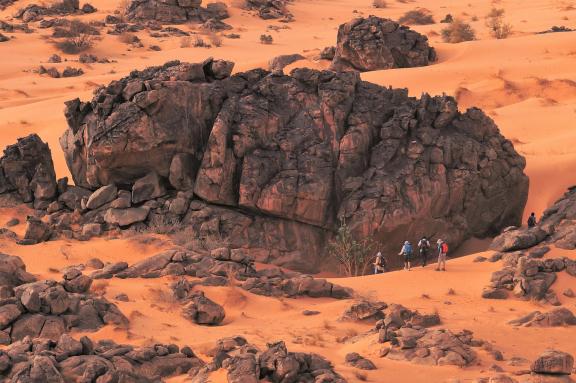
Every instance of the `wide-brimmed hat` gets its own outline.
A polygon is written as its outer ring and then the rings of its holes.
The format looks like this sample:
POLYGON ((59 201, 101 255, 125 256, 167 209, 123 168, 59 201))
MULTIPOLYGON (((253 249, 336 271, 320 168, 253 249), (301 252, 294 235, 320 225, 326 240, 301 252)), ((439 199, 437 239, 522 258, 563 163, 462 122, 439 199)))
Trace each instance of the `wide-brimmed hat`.
POLYGON ((440 244, 444 241, 442 239, 438 239, 437 242, 437 244, 440 244))
POLYGON ((405 241, 404 244, 407 245, 411 243, 409 241, 405 241))

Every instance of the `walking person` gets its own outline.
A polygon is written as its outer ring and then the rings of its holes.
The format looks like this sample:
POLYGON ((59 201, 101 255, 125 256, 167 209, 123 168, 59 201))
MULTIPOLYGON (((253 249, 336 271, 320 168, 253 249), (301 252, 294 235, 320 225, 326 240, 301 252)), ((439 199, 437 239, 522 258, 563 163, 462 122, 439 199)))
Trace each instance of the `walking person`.
POLYGON ((386 261, 384 257, 381 253, 379 250, 373 263, 374 267, 374 274, 384 273, 386 270, 386 261))
POLYGON ((534 212, 532 212, 528 219, 528 221, 527 223, 529 228, 532 228, 536 226, 537 222, 537 220, 534 212))
POLYGON ((411 243, 409 241, 405 241, 403 246, 399 254, 404 256, 404 269, 410 271, 411 267, 411 265, 412 251, 413 251, 411 243))
POLYGON ((442 239, 438 239, 437 243, 438 255, 438 261, 436 269, 436 271, 446 271, 446 257, 448 250, 448 244, 444 241, 442 239))
POLYGON ((420 256, 422 261, 422 267, 424 267, 427 265, 427 261, 428 253, 430 247, 430 243, 426 237, 424 236, 419 242, 418 244, 420 256))

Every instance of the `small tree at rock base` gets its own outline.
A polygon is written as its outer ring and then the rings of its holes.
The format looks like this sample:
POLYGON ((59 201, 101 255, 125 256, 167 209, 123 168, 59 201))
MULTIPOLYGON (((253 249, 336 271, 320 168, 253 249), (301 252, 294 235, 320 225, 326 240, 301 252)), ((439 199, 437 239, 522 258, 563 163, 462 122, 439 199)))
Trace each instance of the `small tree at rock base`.
POLYGON ((337 261, 347 276, 355 276, 364 275, 372 259, 372 254, 375 247, 375 243, 370 238, 356 239, 350 228, 343 220, 335 238, 328 243, 328 253, 331 258, 337 261))

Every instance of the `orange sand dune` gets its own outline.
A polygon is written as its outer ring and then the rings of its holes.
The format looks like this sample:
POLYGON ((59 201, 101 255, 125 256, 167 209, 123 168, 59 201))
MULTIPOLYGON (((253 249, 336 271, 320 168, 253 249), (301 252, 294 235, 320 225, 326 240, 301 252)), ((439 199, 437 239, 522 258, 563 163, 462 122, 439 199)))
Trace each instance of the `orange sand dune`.
MULTIPOLYGON (((210 360, 205 354, 218 338, 240 335, 259 346, 265 346, 266 342, 285 340, 290 350, 320 353, 330 359, 341 373, 351 382, 357 381, 354 370, 342 363, 347 352, 358 352, 374 361, 379 370, 367 373, 368 381, 381 382, 397 382, 400 375, 403 382, 441 382, 454 377, 470 379, 486 375, 487 368, 496 363, 509 373, 521 368, 494 361, 485 351, 478 350, 479 364, 466 368, 422 366, 378 358, 379 346, 376 333, 368 334, 371 325, 337 321, 350 301, 310 298, 282 299, 257 296, 235 287, 202 287, 208 297, 223 305, 226 311, 226 318, 221 326, 213 327, 198 326, 179 316, 180 304, 171 297, 169 285, 176 278, 166 277, 157 279, 116 279, 95 281, 91 290, 101 293, 116 304, 131 321, 128 331, 106 327, 90 335, 98 340, 112 338, 120 342, 142 345, 158 342, 188 344, 205 359, 210 360), (129 296, 129 302, 116 301, 114 297, 122 292, 129 296), (322 313, 316 316, 303 316, 302 310, 316 310, 322 313)), ((573 330, 568 328, 540 329, 511 327, 507 322, 535 310, 549 310, 549 307, 538 307, 534 303, 515 300, 483 300, 480 296, 483 287, 489 283, 490 273, 501 267, 499 263, 472 263, 474 257, 490 253, 480 253, 448 261, 448 272, 436 272, 433 265, 379 275, 356 278, 335 278, 330 281, 354 289, 358 297, 390 303, 398 303, 425 313, 438 312, 442 319, 442 327, 455 330, 467 329, 473 331, 476 337, 490 342, 508 358, 516 356, 532 360, 547 347, 554 347, 576 355, 576 345, 573 341, 573 330), (545 331, 545 341, 541 334, 545 331)), ((12 243, 2 243, 0 251, 22 257, 30 272, 41 278, 60 278, 58 270, 66 266, 83 263, 94 256, 108 263, 123 260, 132 263, 156 253, 167 246, 162 237, 144 246, 142 236, 125 239, 99 239, 86 242, 55 241, 33 246, 19 246, 12 243)), ((563 289, 575 285, 573 277, 561 272, 552 290, 557 291, 565 308, 576 309, 576 300, 561 296, 563 289)), ((573 251, 553 250, 547 257, 576 257, 573 251)), ((214 381, 226 381, 221 371, 213 377, 214 381)), ((0 216, 3 220, 15 212, 2 210, 0 216)), ((169 381, 178 382, 185 380, 182 376, 169 381)))
MULTIPOLYGON (((422 6, 430 10, 437 21, 449 13, 471 23, 479 40, 455 45, 442 43, 438 34, 445 24, 413 27, 417 31, 427 34, 438 52, 439 61, 430 67, 362 73, 362 79, 387 86, 407 87, 412 95, 445 93, 456 96, 462 108, 482 106, 526 158, 531 187, 527 211, 541 212, 576 181, 576 83, 576 33, 533 34, 559 24, 576 29, 576 4, 570 0, 471 0, 467 1, 441 0, 387 1, 388 8, 372 9, 370 0, 295 0, 291 6, 296 22, 285 24, 260 19, 233 6, 229 21, 241 39, 224 39, 221 48, 182 48, 182 38, 153 39, 145 32, 139 33, 145 48, 130 48, 115 36, 104 34, 90 53, 115 61, 108 64, 78 64, 76 55, 62 55, 68 62, 47 65, 48 57, 57 52, 49 38, 50 30, 37 29, 32 34, 4 33, 15 38, 0 45, 0 147, 13 143, 19 137, 36 131, 51 146, 58 176, 69 175, 57 140, 66 127, 63 111, 64 101, 78 97, 88 101, 93 90, 132 71, 171 60, 200 61, 210 56, 236 61, 236 71, 267 65, 269 59, 280 54, 300 53, 308 58, 290 65, 287 71, 302 65, 324 70, 329 63, 316 61, 321 48, 335 44, 338 25, 356 16, 372 14, 396 19, 406 11, 422 6), (513 25, 513 35, 504 41, 490 38, 483 19, 493 5, 506 10, 506 20, 513 25), (77 78, 53 79, 33 72, 39 65, 82 68, 86 74, 77 78), (275 42, 271 45, 259 44, 259 35, 271 33, 275 42), (153 44, 163 47, 158 53, 147 48, 153 44), (269 30, 270 24, 287 29, 269 30)), ((316 352, 329 358, 350 382, 360 381, 353 370, 342 363, 347 352, 356 351, 374 360, 379 369, 366 375, 369 382, 442 382, 454 377, 465 380, 490 375, 489 368, 494 362, 509 373, 516 368, 494 361, 483 351, 479 352, 481 364, 464 369, 420 366, 378 358, 376 335, 364 335, 370 326, 336 321, 349 302, 320 299, 279 299, 256 296, 234 287, 204 288, 208 296, 226 307, 227 317, 223 326, 208 328, 195 325, 179 317, 179 306, 169 295, 170 278, 96 281, 92 289, 112 300, 120 292, 128 294, 130 302, 116 302, 131 321, 129 331, 104 328, 92 336, 143 345, 157 341, 191 345, 201 356, 217 338, 240 334, 260 346, 272 340, 285 339, 290 350, 316 352), (300 313, 307 308, 320 311, 322 315, 307 317, 300 313)), ((478 338, 490 341, 508 357, 517 356, 532 359, 545 348, 553 346, 576 355, 573 330, 563 328, 549 329, 512 328, 506 322, 536 309, 547 310, 532 303, 513 300, 491 301, 480 299, 480 293, 499 264, 471 262, 487 245, 487 241, 470 241, 460 252, 471 255, 448 262, 448 273, 435 273, 432 267, 359 278, 333 279, 337 283, 351 287, 362 297, 396 303, 425 312, 439 311, 444 327, 457 330, 470 328, 478 338)), ((123 239, 98 239, 87 242, 55 241, 33 246, 18 246, 6 240, 0 241, 1 252, 22 256, 30 271, 42 278, 60 278, 59 270, 66 266, 82 263, 95 256, 109 263, 122 260, 132 263, 172 246, 160 236, 150 243, 137 236, 123 239)), ((101 20, 117 8, 117 0, 91 0, 100 11, 80 18, 87 20, 101 20)), ((576 283, 562 272, 553 288, 557 293, 576 283)), ((0 226, 14 215, 24 219, 26 210, 0 210, 0 226)), ((564 307, 575 310, 576 301, 559 295, 564 307)), ((15 6, 0 12, 0 19, 10 21, 15 6)), ((573 252, 554 250, 549 256, 575 257, 573 252)), ((215 382, 227 381, 221 370, 210 378, 215 382)), ((197 32, 192 24, 177 27, 197 32)), ((21 0, 18 7, 37 1, 21 0)), ((184 382, 186 377, 175 377, 172 382, 184 382)), ((14 229, 22 235, 23 223, 14 229)))

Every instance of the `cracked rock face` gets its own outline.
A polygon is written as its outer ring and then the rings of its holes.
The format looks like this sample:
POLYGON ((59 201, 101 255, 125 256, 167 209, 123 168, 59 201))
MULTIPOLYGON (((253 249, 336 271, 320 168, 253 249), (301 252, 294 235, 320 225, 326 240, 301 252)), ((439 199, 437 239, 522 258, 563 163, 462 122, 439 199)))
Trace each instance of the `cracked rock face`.
POLYGON ((132 74, 101 89, 89 104, 75 100, 67 103, 66 116, 70 127, 60 139, 75 184, 93 190, 111 183, 129 189, 141 178, 154 172, 169 189, 190 190, 203 201, 192 200, 181 220, 195 227, 197 235, 218 240, 247 250, 258 259, 285 259, 298 269, 313 270, 333 231, 344 218, 358 235, 385 240, 384 251, 395 255, 397 244, 422 235, 445 238, 453 249, 470 236, 481 237, 497 233, 504 227, 519 224, 527 196, 528 180, 523 172, 525 161, 499 132, 493 121, 477 108, 459 112, 454 98, 424 96, 420 99, 408 97, 406 90, 385 88, 362 81, 357 73, 298 69, 287 75, 255 70, 230 76, 233 63, 210 59, 198 64, 173 62, 132 74))
POLYGON ((394 21, 373 16, 365 18, 357 18, 339 27, 336 46, 333 59, 332 68, 336 70, 357 70, 362 72, 387 69, 426 66, 436 61, 436 51, 429 46, 427 37, 398 24, 394 21))

